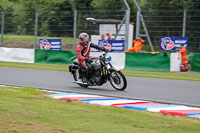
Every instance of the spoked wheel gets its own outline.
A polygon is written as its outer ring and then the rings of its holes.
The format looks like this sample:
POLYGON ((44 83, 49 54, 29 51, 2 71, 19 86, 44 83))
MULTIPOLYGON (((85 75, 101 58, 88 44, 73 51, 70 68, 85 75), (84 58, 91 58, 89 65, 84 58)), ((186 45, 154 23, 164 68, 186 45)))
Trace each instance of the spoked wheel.
POLYGON ((112 71, 110 75, 110 82, 113 87, 117 90, 121 91, 125 90, 127 86, 127 82, 125 77, 122 72, 118 71, 112 71))
MULTIPOLYGON (((79 69, 75 69, 77 70, 73 72, 73 76, 75 81, 85 82, 84 81, 84 79, 83 78, 79 79, 80 75, 79 74, 79 69)), ((78 84, 82 87, 88 87, 88 85, 82 84, 78 84)))

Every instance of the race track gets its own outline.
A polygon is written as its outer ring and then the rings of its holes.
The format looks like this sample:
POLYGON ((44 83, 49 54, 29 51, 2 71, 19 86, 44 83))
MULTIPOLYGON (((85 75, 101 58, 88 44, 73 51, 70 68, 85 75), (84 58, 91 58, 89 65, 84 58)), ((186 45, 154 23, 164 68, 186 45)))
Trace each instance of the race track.
POLYGON ((182 104, 192 106, 200 107, 200 82, 194 81, 175 80, 163 79, 148 78, 136 77, 126 77, 128 84, 126 91, 117 91, 111 86, 109 82, 102 86, 96 87, 82 88, 72 82, 73 80, 71 73, 66 72, 38 70, 11 68, 0 67, 0 84, 4 85, 17 86, 31 87, 40 89, 55 90, 59 91, 76 92, 104 95, 107 96, 111 96, 127 98, 147 100, 159 102, 178 104, 182 104))

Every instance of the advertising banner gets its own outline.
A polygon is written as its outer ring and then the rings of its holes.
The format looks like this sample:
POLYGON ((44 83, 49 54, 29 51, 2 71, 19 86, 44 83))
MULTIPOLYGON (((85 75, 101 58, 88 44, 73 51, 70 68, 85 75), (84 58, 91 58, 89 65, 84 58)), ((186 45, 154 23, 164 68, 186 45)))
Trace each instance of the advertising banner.
POLYGON ((188 37, 160 37, 160 50, 172 50, 177 51, 181 49, 181 44, 184 44, 185 48, 188 49, 188 37))
POLYGON ((61 39, 40 39, 39 43, 40 47, 40 49, 51 50, 61 50, 62 42, 61 44, 61 39))
POLYGON ((124 51, 124 44, 125 46, 124 40, 99 40, 98 43, 99 46, 104 47, 108 49, 109 49, 110 52, 114 52, 119 51, 117 52, 122 51, 124 51))

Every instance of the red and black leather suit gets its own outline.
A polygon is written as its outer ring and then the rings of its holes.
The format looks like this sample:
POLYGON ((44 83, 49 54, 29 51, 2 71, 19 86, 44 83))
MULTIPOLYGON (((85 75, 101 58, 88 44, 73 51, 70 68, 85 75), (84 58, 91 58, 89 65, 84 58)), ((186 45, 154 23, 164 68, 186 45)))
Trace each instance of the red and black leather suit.
POLYGON ((78 46, 77 44, 76 50, 79 63, 81 63, 82 67, 87 68, 87 64, 86 66, 85 61, 86 61, 91 58, 90 55, 90 49, 91 47, 99 50, 104 50, 102 51, 108 52, 108 50, 106 48, 102 47, 99 46, 89 42, 87 44, 81 43, 80 42, 78 46))

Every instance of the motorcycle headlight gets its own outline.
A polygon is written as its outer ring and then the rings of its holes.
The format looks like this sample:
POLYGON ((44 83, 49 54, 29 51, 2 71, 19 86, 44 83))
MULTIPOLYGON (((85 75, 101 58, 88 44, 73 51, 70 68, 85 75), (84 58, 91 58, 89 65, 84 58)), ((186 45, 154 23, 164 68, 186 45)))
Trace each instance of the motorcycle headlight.
POLYGON ((111 56, 106 56, 106 62, 110 62, 111 60, 111 56))

